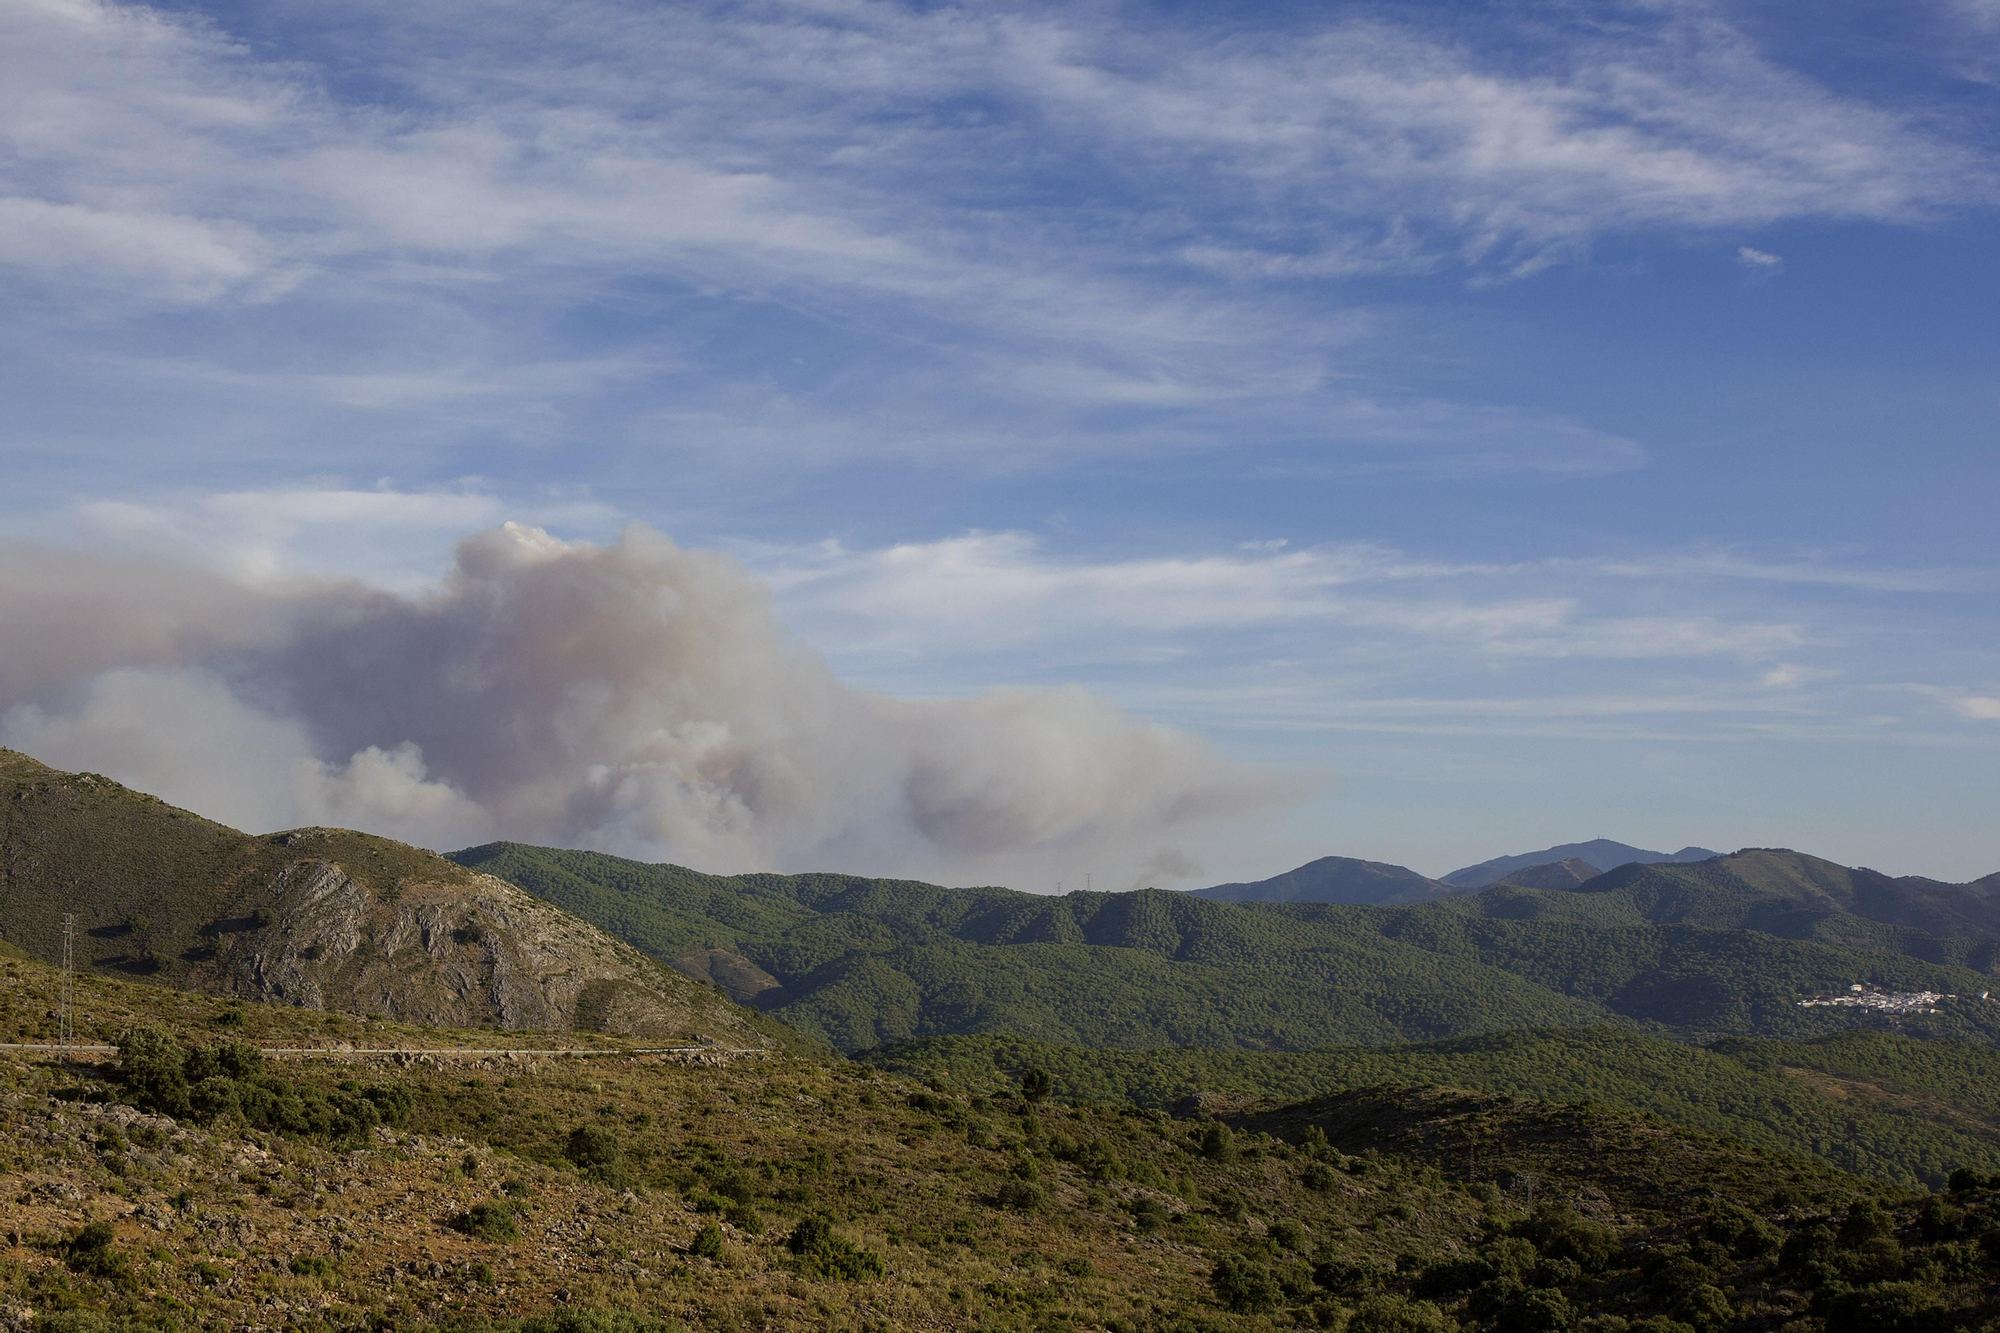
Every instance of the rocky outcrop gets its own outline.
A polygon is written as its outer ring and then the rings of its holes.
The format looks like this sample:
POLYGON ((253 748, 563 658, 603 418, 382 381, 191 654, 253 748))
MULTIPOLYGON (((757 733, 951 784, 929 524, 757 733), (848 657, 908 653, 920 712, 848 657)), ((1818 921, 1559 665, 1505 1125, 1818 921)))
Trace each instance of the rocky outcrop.
POLYGON ((497 878, 452 870, 434 882, 405 878, 383 893, 372 890, 331 860, 312 858, 290 861, 270 876, 246 928, 219 933, 215 955, 205 969, 215 990, 261 1001, 358 1010, 431 1026, 586 1030, 675 1038, 702 1036, 755 1044, 755 1034, 713 996, 607 934, 497 878))
POLYGON ((307 828, 257 837, 215 824, 96 775, 64 773, 0 748, 0 939, 50 962, 63 957, 64 917, 74 917, 72 944, 79 968, 267 1002, 369 1013, 435 1026, 599 1031, 657 1038, 669 1045, 707 1036, 729 1046, 760 1047, 779 1025, 731 1003, 715 986, 685 977, 545 900, 420 848, 344 829, 307 828))

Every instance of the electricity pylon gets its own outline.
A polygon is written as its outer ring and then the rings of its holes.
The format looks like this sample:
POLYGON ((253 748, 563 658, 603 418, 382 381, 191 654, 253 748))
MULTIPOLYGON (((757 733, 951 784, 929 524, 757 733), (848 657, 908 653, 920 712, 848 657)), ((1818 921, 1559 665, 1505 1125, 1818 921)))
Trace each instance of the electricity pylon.
POLYGON ((60 979, 57 1042, 58 1047, 65 1051, 75 1043, 73 989, 73 957, 74 915, 66 912, 63 918, 63 946, 62 967, 60 979))

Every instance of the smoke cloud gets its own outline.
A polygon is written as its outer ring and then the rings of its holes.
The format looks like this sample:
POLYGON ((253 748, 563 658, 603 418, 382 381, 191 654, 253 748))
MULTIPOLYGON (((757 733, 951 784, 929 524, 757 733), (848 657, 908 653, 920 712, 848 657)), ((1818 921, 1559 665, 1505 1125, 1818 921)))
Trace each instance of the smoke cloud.
POLYGON ((1081 690, 1007 691, 961 701, 903 701, 850 688, 774 620, 764 587, 725 554, 685 549, 638 525, 607 546, 561 542, 536 529, 511 524, 468 537, 438 590, 408 597, 349 582, 248 587, 195 571, 0 547, 0 741, 59 767, 97 770, 223 821, 260 831, 309 823, 343 824, 444 848, 499 837, 598 848, 722 869, 818 866, 886 871, 965 866, 1026 852, 1130 845, 1166 869, 1178 854, 1154 850, 1183 826, 1257 807, 1275 794, 1271 781, 1226 763, 1188 734, 1127 718, 1081 690))

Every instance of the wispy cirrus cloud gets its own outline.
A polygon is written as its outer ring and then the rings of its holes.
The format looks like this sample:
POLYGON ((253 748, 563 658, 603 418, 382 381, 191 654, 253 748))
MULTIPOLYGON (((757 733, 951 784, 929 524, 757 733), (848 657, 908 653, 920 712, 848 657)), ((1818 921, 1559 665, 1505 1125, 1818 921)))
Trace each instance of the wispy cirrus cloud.
POLYGON ((1107 642, 1112 636, 1317 631, 1451 644, 1488 655, 1554 658, 1770 657, 1813 640, 1813 631, 1793 620, 1736 619, 1701 613, 1631 615, 1594 610, 1575 571, 1551 566, 1432 562, 1374 545, 1262 549, 1207 556, 1076 562, 1049 555, 1030 533, 980 533, 865 552, 830 544, 757 557, 796 622, 819 641, 856 651, 941 656, 1068 640, 1107 642))
POLYGON ((886 3, 739 10, 578 0, 555 15, 542 3, 350 6, 339 24, 294 23, 281 60, 218 23, 103 0, 41 0, 0 17, 1 266, 66 336, 165 308, 256 308, 313 322, 311 367, 197 323, 178 360, 312 404, 485 424, 471 400, 528 396, 578 412, 599 381, 523 383, 570 310, 634 302, 621 359, 645 369, 651 394, 623 427, 725 449, 755 444, 755 403, 772 404, 773 452, 825 457, 987 451, 993 434, 1048 460, 1094 450, 1206 449, 1246 436, 1378 466, 1593 474, 1641 462, 1640 445, 1552 413, 1417 393, 1394 367, 1395 321, 1312 284, 1362 274, 1452 274, 1482 282, 1557 264, 1607 233, 1736 231, 1796 219, 1918 220, 1993 197, 1991 156, 1906 113, 1838 94, 1785 67, 1713 11, 1641 6, 1586 25, 1511 25, 1505 43, 1484 43, 1476 14, 1452 30, 1341 11, 1280 30, 1190 25, 1107 10, 914 8, 886 3), (752 325, 798 320, 868 354, 772 361, 755 334, 718 341, 691 305, 752 325))

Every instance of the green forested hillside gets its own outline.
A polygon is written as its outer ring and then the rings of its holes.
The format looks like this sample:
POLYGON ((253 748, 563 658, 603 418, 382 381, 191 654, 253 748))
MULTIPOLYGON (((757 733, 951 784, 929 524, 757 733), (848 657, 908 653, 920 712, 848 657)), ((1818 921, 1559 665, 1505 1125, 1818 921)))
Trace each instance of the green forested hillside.
POLYGON ((1229 1050, 1096 1050, 993 1036, 940 1038, 882 1048, 861 1057, 884 1068, 975 1088, 1009 1086, 1030 1069, 1046 1070, 1062 1096, 1173 1109, 1191 1095, 1217 1094, 1288 1100, 1377 1086, 1443 1085, 1559 1102, 1587 1101, 1653 1115, 1777 1152, 1819 1158, 1861 1175, 1903 1184, 1940 1185, 1957 1166, 2000 1171, 2000 1053, 1976 1044, 1854 1032, 1803 1044, 1734 1039, 1705 1048, 1614 1029, 1498 1033, 1434 1043, 1293 1052, 1229 1050))
POLYGON ((1690 866, 1636 866, 1590 881, 1595 891, 1501 888, 1402 907, 1221 902, 1174 893, 1037 895, 835 875, 721 877, 594 854, 499 843, 456 854, 460 862, 513 881, 694 974, 710 977, 792 1025, 850 1052, 912 1038, 988 1032, 1091 1047, 1189 1046, 1305 1050, 1335 1045, 1426 1040, 1518 1028, 1616 1025, 1704 1039, 1735 1035, 1804 1039, 1888 1020, 1796 1002, 1859 981, 1891 989, 1956 993, 1940 1013, 1893 1020, 1901 1031, 1989 1040, 2000 1037, 2000 1005, 1974 999, 1993 979, 1963 963, 1987 960, 1971 936, 1943 936, 1864 913, 1909 919, 1904 903, 1856 871, 1845 897, 1812 887, 1830 864, 1789 853, 1750 852, 1690 866))

